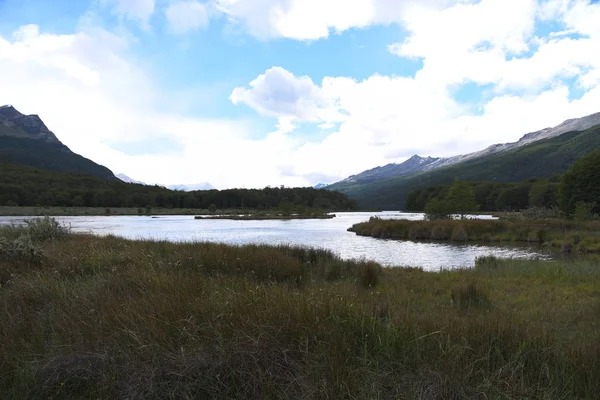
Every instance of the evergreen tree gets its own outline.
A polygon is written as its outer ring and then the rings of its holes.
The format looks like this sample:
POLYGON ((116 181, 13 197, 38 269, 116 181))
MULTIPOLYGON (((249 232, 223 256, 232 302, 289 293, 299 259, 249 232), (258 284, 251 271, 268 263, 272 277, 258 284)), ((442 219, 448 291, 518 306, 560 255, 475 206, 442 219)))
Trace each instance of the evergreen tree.
POLYGON ((573 214, 577 204, 581 202, 595 204, 594 212, 597 212, 600 204, 600 149, 587 155, 574 163, 568 171, 564 173, 560 183, 559 190, 560 207, 562 211, 568 214, 573 214))
POLYGON ((448 192, 447 201, 449 207, 452 213, 459 214, 462 220, 470 212, 478 211, 479 207, 477 203, 474 190, 467 182, 456 180, 454 184, 450 188, 448 192))

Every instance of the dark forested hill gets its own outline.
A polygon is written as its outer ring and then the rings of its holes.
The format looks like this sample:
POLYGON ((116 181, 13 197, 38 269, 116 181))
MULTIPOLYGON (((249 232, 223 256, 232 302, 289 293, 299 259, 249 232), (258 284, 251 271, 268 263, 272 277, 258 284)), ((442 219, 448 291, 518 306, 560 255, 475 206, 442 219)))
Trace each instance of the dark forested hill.
POLYGON ((515 149, 479 158, 431 171, 408 176, 404 176, 362 184, 341 182, 327 187, 348 194, 351 199, 356 200, 360 207, 386 209, 404 209, 409 192, 432 185, 452 183, 456 178, 469 181, 517 182, 532 178, 546 178, 565 172, 572 163, 593 150, 600 148, 600 125, 580 132, 570 132, 548 139, 543 139, 515 149))
POLYGON ((344 194, 323 189, 305 188, 292 188, 238 189, 197 191, 193 192, 173 191, 163 187, 126 183, 119 180, 107 180, 88 175, 52 172, 0 160, 0 205, 41 206, 131 207, 192 208, 207 208, 214 204, 218 209, 239 208, 266 209, 285 207, 306 207, 330 210, 353 210, 357 205, 344 194))
POLYGON ((51 132, 37 115, 24 115, 11 106, 2 106, 0 110, 0 160, 26 165, 46 170, 58 172, 66 172, 91 175, 102 179, 113 180, 117 179, 109 169, 75 153, 59 141, 57 137, 51 132))

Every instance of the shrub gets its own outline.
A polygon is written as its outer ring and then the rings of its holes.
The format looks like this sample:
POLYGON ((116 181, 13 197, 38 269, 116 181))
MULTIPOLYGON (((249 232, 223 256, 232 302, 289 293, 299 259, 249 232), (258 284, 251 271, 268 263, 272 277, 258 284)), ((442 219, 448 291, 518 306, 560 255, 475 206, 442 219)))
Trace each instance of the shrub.
POLYGON ((0 260, 5 261, 12 261, 22 259, 28 259, 32 261, 40 261, 43 257, 42 250, 33 241, 29 235, 23 235, 13 240, 10 240, 4 237, 0 237, 0 260))
POLYGON ((555 206, 551 207, 530 207, 521 212, 521 217, 525 219, 535 220, 550 219, 559 219, 564 216, 560 209, 555 206))
POLYGON ((25 222, 28 224, 27 231, 30 238, 35 242, 41 242, 63 238, 70 233, 70 227, 60 224, 56 219, 46 216, 47 217, 33 219, 25 222))
POLYGON ((450 207, 446 201, 438 197, 436 197, 429 201, 425 207, 425 220, 430 220, 452 219, 452 211, 450 207))
POLYGON ((466 286, 452 289, 451 294, 451 299, 454 306, 463 311, 475 308, 485 308, 489 307, 490 303, 489 299, 486 293, 474 283, 470 283, 466 286))
POLYGON ((575 208, 573 215, 573 219, 577 221, 587 221, 593 219, 593 215, 592 211, 597 203, 593 202, 585 202, 581 201, 576 203, 575 208))
POLYGON ((379 276, 381 272, 381 265, 371 262, 365 262, 358 265, 356 272, 359 285, 365 288, 374 287, 378 284, 379 280, 379 276))

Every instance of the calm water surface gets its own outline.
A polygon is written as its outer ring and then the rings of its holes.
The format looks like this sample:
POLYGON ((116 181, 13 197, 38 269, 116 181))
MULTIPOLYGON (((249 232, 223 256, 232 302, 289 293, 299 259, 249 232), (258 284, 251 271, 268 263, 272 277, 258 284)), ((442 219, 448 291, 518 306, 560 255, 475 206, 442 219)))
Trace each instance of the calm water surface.
MULTIPOLYGON (((364 258, 375 261, 387 266, 418 266, 428 270, 437 270, 444 268, 471 267, 476 257, 484 255, 493 255, 504 258, 525 258, 546 257, 530 248, 522 247, 507 247, 480 245, 465 245, 386 240, 358 236, 351 232, 347 232, 347 228, 356 223, 366 221, 372 216, 387 218, 423 219, 422 214, 392 212, 366 213, 336 213, 337 217, 329 220, 251 221, 216 220, 194 220, 193 216, 123 216, 55 217, 60 221, 71 225, 72 229, 77 232, 88 232, 101 235, 111 234, 132 239, 157 239, 173 241, 197 241, 218 242, 237 245, 254 243, 269 244, 288 244, 329 249, 346 259, 357 258, 364 258)), ((0 217, 0 224, 17 223, 25 217, 0 217)), ((479 218, 491 218, 485 216, 479 218)))

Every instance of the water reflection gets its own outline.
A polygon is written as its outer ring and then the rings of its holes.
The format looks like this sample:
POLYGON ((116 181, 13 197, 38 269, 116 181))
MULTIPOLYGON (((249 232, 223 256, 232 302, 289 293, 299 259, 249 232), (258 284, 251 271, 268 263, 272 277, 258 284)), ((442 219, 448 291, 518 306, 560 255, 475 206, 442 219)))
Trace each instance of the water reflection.
MULTIPOLYGON (((352 224, 368 220, 372 216, 383 218, 402 218, 414 220, 422 219, 423 214, 390 212, 362 213, 336 213, 336 218, 327 220, 253 221, 209 220, 194 220, 193 216, 162 216, 158 217, 138 216, 123 216, 57 217, 58 220, 71 225, 75 232, 88 232, 102 235, 111 234, 132 239, 156 239, 174 241, 199 241, 218 242, 236 245, 255 243, 274 244, 288 244, 329 249, 346 259, 363 258, 375 261, 387 266, 412 266, 431 270, 472 266, 475 258, 484 255, 493 255, 504 258, 531 258, 542 256, 536 250, 524 247, 508 247, 473 244, 465 245, 388 240, 357 236, 347 230, 352 224)), ((0 217, 0 223, 13 223, 23 221, 23 217, 0 217)), ((491 218, 486 215, 480 218, 491 218)))

